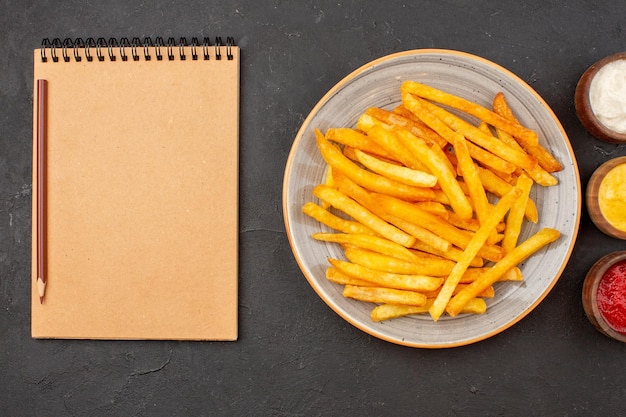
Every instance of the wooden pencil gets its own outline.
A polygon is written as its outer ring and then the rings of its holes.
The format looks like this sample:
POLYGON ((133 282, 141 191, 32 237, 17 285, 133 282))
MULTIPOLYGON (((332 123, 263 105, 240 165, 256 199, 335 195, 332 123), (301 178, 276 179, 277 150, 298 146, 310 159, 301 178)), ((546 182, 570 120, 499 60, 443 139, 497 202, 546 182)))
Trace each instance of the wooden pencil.
POLYGON ((40 299, 40 303, 43 303, 45 293, 47 277, 46 276, 46 249, 45 245, 46 237, 46 215, 45 211, 46 181, 45 153, 46 143, 46 102, 47 84, 46 80, 38 79, 37 82, 37 286, 40 299))

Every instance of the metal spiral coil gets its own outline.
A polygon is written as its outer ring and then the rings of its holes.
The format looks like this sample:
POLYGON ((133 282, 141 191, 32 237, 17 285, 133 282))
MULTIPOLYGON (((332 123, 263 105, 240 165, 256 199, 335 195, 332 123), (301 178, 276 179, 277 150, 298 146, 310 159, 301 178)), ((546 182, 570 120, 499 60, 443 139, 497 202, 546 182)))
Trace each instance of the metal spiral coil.
POLYGON ((186 50, 191 49, 190 56, 192 60, 210 60, 210 48, 214 48, 214 56, 217 61, 222 59, 222 46, 225 46, 226 59, 233 60, 232 47, 236 45, 233 37, 227 37, 225 44, 220 37, 216 37, 214 45, 208 37, 204 37, 201 44, 197 37, 193 37, 190 44, 184 36, 177 41, 174 37, 169 37, 166 44, 162 36, 154 38, 144 36, 143 40, 138 37, 133 37, 131 41, 128 37, 106 39, 102 37, 95 39, 89 36, 85 41, 81 38, 64 38, 43 39, 40 50, 40 58, 42 62, 58 62, 60 58, 65 62, 75 61, 80 62, 84 59, 89 62, 94 62, 94 58, 101 62, 106 60, 115 61, 119 58, 123 62, 128 61, 129 57, 134 61, 150 61, 153 57, 160 61, 166 58, 171 61, 175 60, 178 55, 178 60, 186 60, 189 55, 186 50), (165 49, 165 56, 161 51, 165 49))

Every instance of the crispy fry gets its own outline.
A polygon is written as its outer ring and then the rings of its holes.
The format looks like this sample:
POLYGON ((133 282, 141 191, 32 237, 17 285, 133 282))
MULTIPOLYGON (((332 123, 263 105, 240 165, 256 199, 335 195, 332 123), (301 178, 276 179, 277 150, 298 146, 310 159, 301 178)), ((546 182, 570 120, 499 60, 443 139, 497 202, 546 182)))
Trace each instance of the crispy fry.
MULTIPOLYGON (((486 167, 488 167, 498 172, 510 174, 515 171, 515 165, 474 144, 470 141, 467 145, 471 156, 486 167)), ((400 106, 394 111, 400 111, 407 117, 413 117, 414 120, 418 120, 422 123, 420 119, 404 106, 400 106)), ((441 146, 444 150, 445 145, 441 146)))
POLYGON ((375 270, 397 274, 423 275, 435 277, 443 277, 450 273, 454 266, 454 262, 443 259, 439 260, 427 259, 422 259, 418 261, 406 261, 365 250, 357 248, 347 248, 345 251, 346 258, 353 263, 375 270))
POLYGON ((518 178, 517 187, 522 190, 522 194, 513 205, 507 217, 503 240, 502 240, 501 245, 505 252, 506 253, 510 252, 517 244, 518 238, 520 234, 528 198, 533 182, 531 178, 524 174, 523 174, 518 178))
POLYGON ((368 234, 373 235, 377 234, 373 230, 359 222, 345 219, 336 216, 325 209, 312 202, 308 202, 303 205, 302 209, 303 213, 324 224, 332 229, 345 233, 368 234))
MULTIPOLYGON (((512 135, 515 139, 519 140, 521 146, 531 155, 537 159, 539 165, 546 171, 550 173, 561 171, 563 168, 562 164, 546 149, 537 141, 529 141, 527 137, 517 135, 511 132, 506 132, 512 135)), ((499 92, 494 98, 493 105, 494 111, 505 119, 520 126, 521 125, 513 113, 512 109, 509 106, 503 93, 499 92)))
MULTIPOLYGON (((558 179, 548 172, 538 163, 533 169, 527 169, 525 170, 532 179, 538 184, 544 186, 552 186, 558 184, 558 179)), ((526 152, 516 140, 511 135, 506 132, 497 129, 497 134, 498 138, 508 145, 521 151, 526 152)))
POLYGON ((469 314, 484 314, 487 308, 486 303, 483 298, 474 298, 467 303, 463 308, 462 313, 469 314))
POLYGON ((416 306, 393 304, 382 304, 374 308, 371 313, 371 317, 374 322, 379 322, 415 314, 422 314, 427 313, 434 299, 429 299, 421 306, 416 306))
POLYGON ((524 139, 530 144, 536 145, 538 141, 537 133, 533 131, 510 121, 482 106, 464 99, 423 84, 412 81, 405 81, 401 87, 401 91, 410 93, 463 111, 480 119, 491 125, 499 128, 513 135, 524 139))
POLYGON ((454 144, 455 153, 458 159, 459 167, 462 175, 468 188, 470 198, 473 204, 477 217, 480 222, 484 222, 488 215, 490 210, 490 205, 486 193, 479 176, 477 168, 470 156, 466 143, 466 139, 462 135, 458 134, 454 136, 454 144))
MULTIPOLYGON (((523 169, 532 169, 537 166, 537 160, 525 153, 511 147, 503 143, 493 136, 486 134, 476 127, 461 118, 434 104, 422 99, 412 97, 434 116, 438 118, 456 132, 463 134, 467 139, 486 149, 503 159, 523 169)), ((405 99, 410 100, 412 96, 408 95, 405 99)))
POLYGON ((421 259, 427 259, 425 260, 432 259, 442 259, 451 260, 442 256, 432 253, 426 252, 428 251, 421 251, 417 249, 410 249, 415 256, 421 259))
MULTIPOLYGON (((332 169, 328 168, 326 172, 324 180, 324 184, 330 187, 334 187, 334 180, 332 174, 332 169)), ((322 201, 322 208, 327 209, 331 206, 327 203, 322 201)))
POLYGON ((392 112, 378 108, 370 108, 366 110, 366 114, 387 124, 406 129, 414 135, 423 139, 430 145, 436 145, 441 148, 447 145, 448 142, 418 119, 405 117, 405 116, 396 112, 392 112))
MULTIPOLYGON (((478 170, 468 151, 467 142, 464 136, 457 133, 454 137, 454 145, 455 153, 457 157, 459 165, 459 169, 467 187, 469 196, 474 208, 479 223, 483 223, 491 210, 491 205, 488 200, 487 195, 479 175, 478 170)), ((488 244, 494 244, 499 241, 496 228, 487 240, 488 244)))
POLYGON ((478 253, 480 249, 495 229, 496 225, 501 221, 512 205, 522 192, 519 188, 514 188, 500 199, 478 231, 472 238, 465 250, 461 259, 455 266, 445 282, 441 291, 438 295, 429 311, 433 320, 437 321, 446 308, 449 301, 456 286, 467 269, 471 261, 478 253))
MULTIPOLYGON (((406 316, 416 314, 426 314, 434 301, 434 299, 427 299, 426 303, 422 306, 399 305, 389 304, 382 304, 374 308, 371 313, 371 317, 373 321, 378 322, 406 316)), ((469 301, 461 312, 465 314, 484 314, 486 311, 486 304, 484 300, 480 298, 475 298, 469 301)))
POLYGON ((548 150, 543 147, 539 145, 535 146, 526 145, 525 150, 526 148, 527 152, 537 160, 539 165, 548 172, 551 173, 557 172, 563 170, 563 166, 548 150))
POLYGON ((359 116, 357 123, 358 128, 366 132, 371 139, 390 154, 393 158, 402 163, 407 167, 413 169, 423 171, 427 170, 423 163, 412 155, 404 144, 392 131, 392 127, 366 114, 359 116))
POLYGON ((351 245, 408 261, 418 260, 417 256, 410 250, 404 246, 385 238, 364 234, 346 234, 324 233, 315 233, 311 236, 317 240, 351 245))
POLYGON ((313 189, 313 194, 322 200, 326 201, 339 210, 347 214, 382 236, 399 244, 408 247, 412 246, 415 242, 415 238, 402 231, 386 222, 366 209, 358 203, 339 191, 323 185, 318 185, 313 189))
POLYGON ((370 286, 375 285, 367 281, 352 277, 346 274, 331 266, 326 269, 326 277, 328 280, 337 284, 344 285, 370 286))
MULTIPOLYGON (((452 147, 448 146, 444 149, 437 146, 428 146, 438 158, 443 161, 447 164, 451 172, 456 172, 457 168, 456 167, 458 162, 456 156, 452 151, 452 147)), ((411 136, 406 135, 408 139, 411 136)))
MULTIPOLYGON (((462 255, 463 251, 455 247, 451 247, 446 250, 440 250, 426 243, 418 241, 413 245, 413 249, 435 255, 437 255, 449 260, 458 261, 462 255)), ((471 261, 470 266, 475 267, 482 267, 484 263, 483 259, 479 257, 476 257, 471 261)))
POLYGON ((355 148, 355 154, 358 161, 366 167, 374 172, 399 182, 409 185, 419 187, 432 187, 436 185, 437 181, 436 177, 426 172, 412 169, 404 166, 400 166, 389 163, 367 154, 355 148))
POLYGON ((344 156, 342 152, 334 145, 329 142, 319 130, 316 130, 316 137, 319 150, 328 165, 343 173, 357 183, 365 187, 374 191, 386 193, 411 201, 430 200, 434 195, 431 189, 410 186, 402 184, 371 172, 364 170, 344 156))
POLYGON ((540 249, 556 240, 560 237, 560 232, 554 229, 548 228, 544 228, 519 245, 509 253, 500 261, 478 279, 469 285, 450 300, 446 308, 446 312, 451 316, 459 314, 465 304, 477 294, 481 292, 484 288, 494 283, 507 271, 540 249))
POLYGON ((482 121, 481 121, 478 126, 478 129, 482 131, 483 133, 494 136, 493 135, 493 131, 492 133, 491 128, 486 122, 482 121))
MULTIPOLYGON (((392 215, 406 220, 415 222, 419 224, 457 246, 463 249, 466 249, 472 238, 470 233, 459 229, 437 216, 422 210, 416 206, 388 196, 374 193, 371 197, 376 205, 380 206, 385 211, 392 215)), ((494 261, 500 260, 503 254, 500 247, 486 245, 480 248, 478 254, 482 257, 494 261)))
POLYGON ((428 245, 436 249, 444 252, 449 250, 452 248, 452 244, 447 240, 428 230, 418 225, 395 216, 387 214, 385 214, 384 218, 391 223, 408 234, 416 238, 416 242, 418 241, 428 245))
POLYGON ((400 274, 390 273, 372 269, 361 265, 331 258, 329 261, 331 265, 341 272, 349 276, 369 282, 374 285, 384 287, 422 292, 433 291, 440 287, 443 282, 444 278, 412 274, 400 274))
MULTIPOLYGON (((495 290, 493 286, 489 286, 484 290, 478 294, 478 297, 485 298, 493 298, 495 295, 495 290)), ((441 290, 441 287, 433 291, 423 292, 427 297, 429 299, 435 299, 438 295, 441 290)), ((468 285, 467 283, 460 283, 454 288, 453 295, 455 295, 468 285)))
POLYGON ((463 218, 471 218, 473 213, 470 202, 461 189, 456 179, 455 172, 450 169, 450 165, 448 160, 442 158, 421 139, 418 138, 406 131, 399 131, 398 135, 404 142, 412 153, 424 163, 430 172, 434 174, 438 180, 438 184, 448 197, 451 206, 458 215, 463 218))
MULTIPOLYGON (((475 232, 480 228, 480 223, 479 219, 475 218, 469 219, 460 219, 455 213, 448 211, 447 219, 449 223, 455 226, 460 229, 475 232)), ((496 227, 496 232, 500 233, 503 232, 506 226, 504 222, 500 222, 496 227)), ((489 207, 490 211, 493 207, 490 203, 489 207)))
POLYGON ((342 294, 346 297, 356 299, 361 301, 377 303, 387 303, 413 305, 418 306, 423 305, 426 301, 426 297, 422 294, 418 292, 381 287, 361 286, 346 285, 342 294))
POLYGON ((358 202, 377 216, 411 236, 434 247, 444 251, 450 249, 451 243, 430 231, 412 223, 394 216, 390 215, 384 211, 372 201, 371 196, 369 192, 352 181, 344 175, 337 173, 335 179, 339 189, 348 196, 358 202))
POLYGON ((502 175, 507 175, 513 173, 516 169, 515 165, 484 149, 469 141, 467 144, 470 154, 476 161, 502 175))
MULTIPOLYGON (((478 172, 485 189, 490 192, 499 197, 505 195, 513 186, 500 178, 492 172, 486 169, 479 167, 478 172)), ((537 208, 533 200, 529 198, 525 210, 525 217, 530 221, 537 224, 538 218, 538 213, 537 208)))
MULTIPOLYGON (((488 267, 470 268, 469 267, 459 282, 462 283, 470 283, 475 281, 482 275, 491 269, 491 266, 488 267)), ((521 271, 518 267, 514 267, 507 271, 503 274, 498 281, 522 281, 523 277, 521 271)))
POLYGON ((522 272, 520 268, 518 267, 513 267, 502 275, 498 280, 499 281, 522 281, 524 280, 522 272))
POLYGON ((331 128, 326 131, 326 138, 330 141, 337 142, 337 143, 367 152, 371 154, 387 158, 392 158, 390 154, 366 135, 356 130, 349 128, 331 128))
POLYGON ((543 229, 524 243, 517 245, 524 217, 536 224, 539 212, 530 194, 534 182, 545 187, 559 183, 551 173, 563 168, 539 142, 536 133, 520 124, 502 94, 497 94, 492 103, 493 111, 464 99, 416 82, 406 81, 400 90, 403 103, 392 111, 375 108, 368 108, 359 118, 355 129, 331 128, 325 133, 315 130, 317 146, 328 167, 322 184, 314 187, 313 192, 323 207, 311 202, 301 207, 304 213, 336 232, 312 233, 313 239, 340 245, 347 260, 331 259, 325 275, 329 281, 343 286, 344 297, 381 304, 371 311, 372 320, 380 321, 412 314, 428 314, 436 322, 446 311, 451 317, 462 313, 483 314, 487 307, 484 298, 495 297, 494 281, 522 281, 524 277, 518 264, 540 248, 557 239, 560 232, 552 229, 543 229), (461 112, 479 119, 465 119, 461 112))
POLYGON ((423 139, 430 145, 437 144, 441 149, 445 148, 448 144, 448 142, 436 132, 429 127, 425 124, 417 117, 410 111, 401 104, 393 110, 393 114, 397 114, 409 120, 418 126, 421 131, 422 132, 418 132, 413 129, 408 129, 412 134, 423 139))
POLYGON ((414 203, 416 206, 426 211, 439 216, 445 219, 449 218, 451 212, 447 210, 445 206, 442 203, 434 201, 427 201, 425 202, 420 202, 414 203))

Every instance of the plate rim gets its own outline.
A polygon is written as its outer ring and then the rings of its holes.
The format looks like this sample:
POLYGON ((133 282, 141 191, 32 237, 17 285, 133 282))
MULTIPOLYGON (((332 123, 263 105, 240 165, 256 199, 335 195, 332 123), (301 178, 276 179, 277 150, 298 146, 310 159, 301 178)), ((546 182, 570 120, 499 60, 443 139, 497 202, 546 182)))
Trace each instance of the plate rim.
POLYGON ((413 49, 389 54, 375 59, 362 65, 345 76, 328 90, 318 101, 310 111, 302 123, 296 134, 288 155, 283 176, 282 202, 283 218, 285 228, 292 253, 299 267, 300 271, 309 284, 324 303, 343 319, 353 326, 370 335, 385 341, 395 344, 409 347, 434 349, 449 348, 469 345, 492 337, 507 330, 527 316, 547 297, 561 277, 570 260, 579 232, 582 213, 582 189, 578 164, 569 137, 555 113, 543 98, 525 81, 509 70, 494 62, 482 57, 466 52, 450 49, 426 48, 424 49, 413 49), (347 314, 324 295, 315 279, 308 274, 302 259, 298 256, 289 219, 288 196, 289 174, 291 170, 299 144, 304 140, 304 133, 319 110, 332 98, 335 93, 355 78, 381 63, 406 56, 429 55, 429 54, 446 55, 452 55, 479 62, 506 75, 519 84, 538 101, 554 122, 565 141, 565 145, 573 162, 572 166, 577 192, 576 200, 577 204, 571 243, 566 251, 562 262, 555 276, 539 296, 523 311, 517 316, 503 325, 497 327, 483 334, 456 342, 443 343, 420 343, 391 337, 361 323, 347 314))

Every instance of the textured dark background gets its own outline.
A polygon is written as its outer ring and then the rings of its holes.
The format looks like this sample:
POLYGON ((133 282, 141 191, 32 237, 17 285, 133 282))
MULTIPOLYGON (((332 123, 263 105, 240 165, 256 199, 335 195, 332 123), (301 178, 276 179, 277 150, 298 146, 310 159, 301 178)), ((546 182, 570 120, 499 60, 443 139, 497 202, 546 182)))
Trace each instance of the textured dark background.
POLYGON ((578 78, 592 62, 624 48, 626 3, 612 0, 440 1, 136 1, 0 1, 0 416, 167 416, 184 415, 301 416, 424 415, 589 416, 624 415, 626 395, 626 347, 598 333, 586 320, 580 299, 582 282, 589 267, 605 253, 626 248, 626 243, 603 236, 583 213, 579 237, 570 262, 556 287, 539 307, 512 328, 490 339, 465 347, 440 350, 411 349, 375 339, 344 322, 317 297, 294 262, 284 229, 281 208, 282 173, 293 138, 308 112, 327 90, 348 73, 371 60, 394 52, 419 48, 450 48, 482 56, 511 70, 538 91, 554 110, 567 131, 579 162, 583 185, 596 167, 609 158, 626 154, 626 147, 597 142, 584 131, 576 117, 572 98, 578 78), (233 36, 242 48, 241 74, 240 289, 240 339, 236 343, 32 340, 30 336, 30 285, 32 53, 44 37, 159 36, 233 36))

